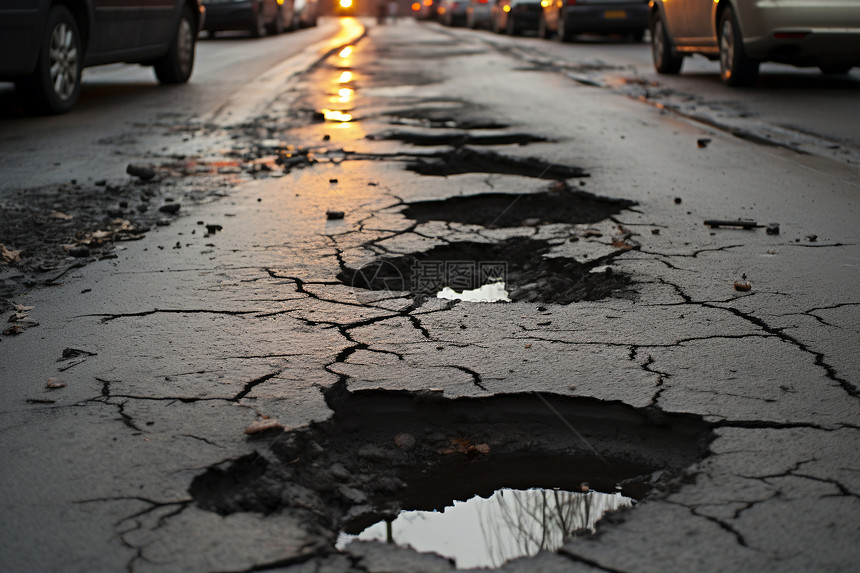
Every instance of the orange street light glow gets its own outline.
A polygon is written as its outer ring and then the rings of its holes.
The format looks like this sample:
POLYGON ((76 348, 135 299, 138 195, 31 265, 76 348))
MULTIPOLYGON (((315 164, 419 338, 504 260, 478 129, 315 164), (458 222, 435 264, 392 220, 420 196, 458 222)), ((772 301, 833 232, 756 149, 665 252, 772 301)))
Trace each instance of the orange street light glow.
POLYGON ((433 5, 433 1, 435 0, 423 0, 423 2, 424 6, 429 7, 433 5))
POLYGON ((352 115, 344 113, 340 111, 324 109, 322 112, 326 120, 333 121, 344 122, 348 122, 352 120, 352 115))
POLYGON ((339 5, 343 8, 349 8, 353 5, 353 0, 339 0, 339 5))
POLYGON ((415 2, 411 5, 411 9, 416 12, 421 10, 421 4, 417 2, 415 2))

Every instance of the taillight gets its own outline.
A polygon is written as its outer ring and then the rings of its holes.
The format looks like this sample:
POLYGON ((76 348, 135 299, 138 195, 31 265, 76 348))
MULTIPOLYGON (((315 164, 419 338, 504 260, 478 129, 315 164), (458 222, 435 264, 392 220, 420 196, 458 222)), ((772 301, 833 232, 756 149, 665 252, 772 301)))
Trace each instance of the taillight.
POLYGON ((567 0, 566 3, 568 5, 573 5, 577 4, 577 0, 567 0))

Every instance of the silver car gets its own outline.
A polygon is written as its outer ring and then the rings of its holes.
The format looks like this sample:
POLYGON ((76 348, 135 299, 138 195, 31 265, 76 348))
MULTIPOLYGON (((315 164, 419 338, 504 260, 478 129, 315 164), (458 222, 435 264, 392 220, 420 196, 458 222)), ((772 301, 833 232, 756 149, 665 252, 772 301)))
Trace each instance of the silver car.
POLYGON ((655 68, 661 74, 677 74, 686 55, 701 54, 713 60, 719 59, 722 79, 727 85, 736 86, 752 85, 757 79, 759 64, 764 61, 780 62, 802 67, 817 66, 826 74, 845 73, 860 63, 860 0, 651 0, 652 55, 655 68))

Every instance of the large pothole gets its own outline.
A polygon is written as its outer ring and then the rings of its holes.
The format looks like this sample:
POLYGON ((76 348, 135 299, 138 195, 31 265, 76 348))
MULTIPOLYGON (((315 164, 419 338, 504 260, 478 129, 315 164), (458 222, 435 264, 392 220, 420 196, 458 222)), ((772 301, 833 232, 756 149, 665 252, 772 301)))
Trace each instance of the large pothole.
POLYGON ((599 300, 611 296, 631 296, 627 288, 633 282, 629 275, 606 268, 596 273, 600 260, 585 264, 566 257, 544 257, 552 248, 547 241, 517 237, 494 243, 456 242, 434 248, 424 252, 394 257, 385 257, 358 268, 345 267, 336 275, 339 281, 354 288, 375 291, 408 291, 417 296, 433 298, 447 287, 457 292, 476 289, 495 282, 504 282, 510 301, 543 302, 565 304, 577 301, 599 300))
POLYGON ((468 173, 486 173, 516 175, 540 179, 557 180, 588 176, 583 168, 550 163, 538 158, 521 158, 508 156, 490 151, 480 151, 465 146, 450 151, 423 158, 418 158, 407 165, 408 169, 425 176, 444 176, 468 173))
POLYGON ((329 541, 332 552, 339 531, 356 534, 377 521, 395 519, 402 510, 441 509, 474 496, 490 496, 501 488, 580 491, 586 481, 593 490, 622 493, 639 501, 678 484, 686 468, 705 457, 712 435, 709 425, 696 415, 669 414, 650 407, 636 408, 617 402, 604 402, 595 399, 531 393, 497 395, 492 397, 445 399, 441 394, 375 390, 348 392, 343 382, 326 392, 327 401, 334 414, 328 421, 300 429, 263 435, 260 452, 211 468, 194 479, 189 491, 200 507, 223 514, 239 512, 286 513, 299 516, 329 541))
POLYGON ((547 223, 586 224, 599 222, 635 205, 633 201, 598 196, 582 191, 574 190, 562 185, 556 190, 539 193, 527 193, 516 195, 501 193, 487 193, 475 195, 453 197, 448 199, 408 203, 402 212, 404 216, 422 223, 433 220, 481 225, 487 227, 511 227, 547 223))

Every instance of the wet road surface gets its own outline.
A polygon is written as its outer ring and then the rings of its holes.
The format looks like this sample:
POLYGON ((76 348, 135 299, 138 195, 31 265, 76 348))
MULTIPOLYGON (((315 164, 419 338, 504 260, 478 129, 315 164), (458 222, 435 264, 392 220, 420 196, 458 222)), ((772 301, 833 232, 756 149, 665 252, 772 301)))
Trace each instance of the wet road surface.
POLYGON ((420 506, 408 486, 454 498, 505 487, 566 487, 571 474, 601 491, 627 490, 641 502, 596 524, 601 536, 570 538, 558 551, 506 564, 503 570, 850 570, 857 561, 858 447, 858 310, 857 167, 824 155, 758 144, 607 88, 594 87, 433 26, 407 22, 373 29, 347 53, 336 54, 269 94, 264 115, 243 112, 239 124, 216 112, 215 127, 188 126, 208 147, 204 170, 200 160, 153 157, 155 187, 171 186, 183 213, 113 252, 117 256, 72 269, 53 285, 15 298, 32 326, 0 343, 3 389, 1 441, 11 463, 3 464, 2 562, 5 569, 253 570, 317 571, 452 570, 449 560, 386 544, 356 541, 336 551, 337 535, 349 524, 377 521, 420 506), (464 303, 432 297, 438 286, 477 287, 501 275, 512 287, 512 303, 464 303), (780 233, 704 226, 712 218, 779 222, 780 233), (221 200, 194 202, 188 194, 218 184, 225 192, 221 200), (63 534, 45 536, 46 524, 63 534))

